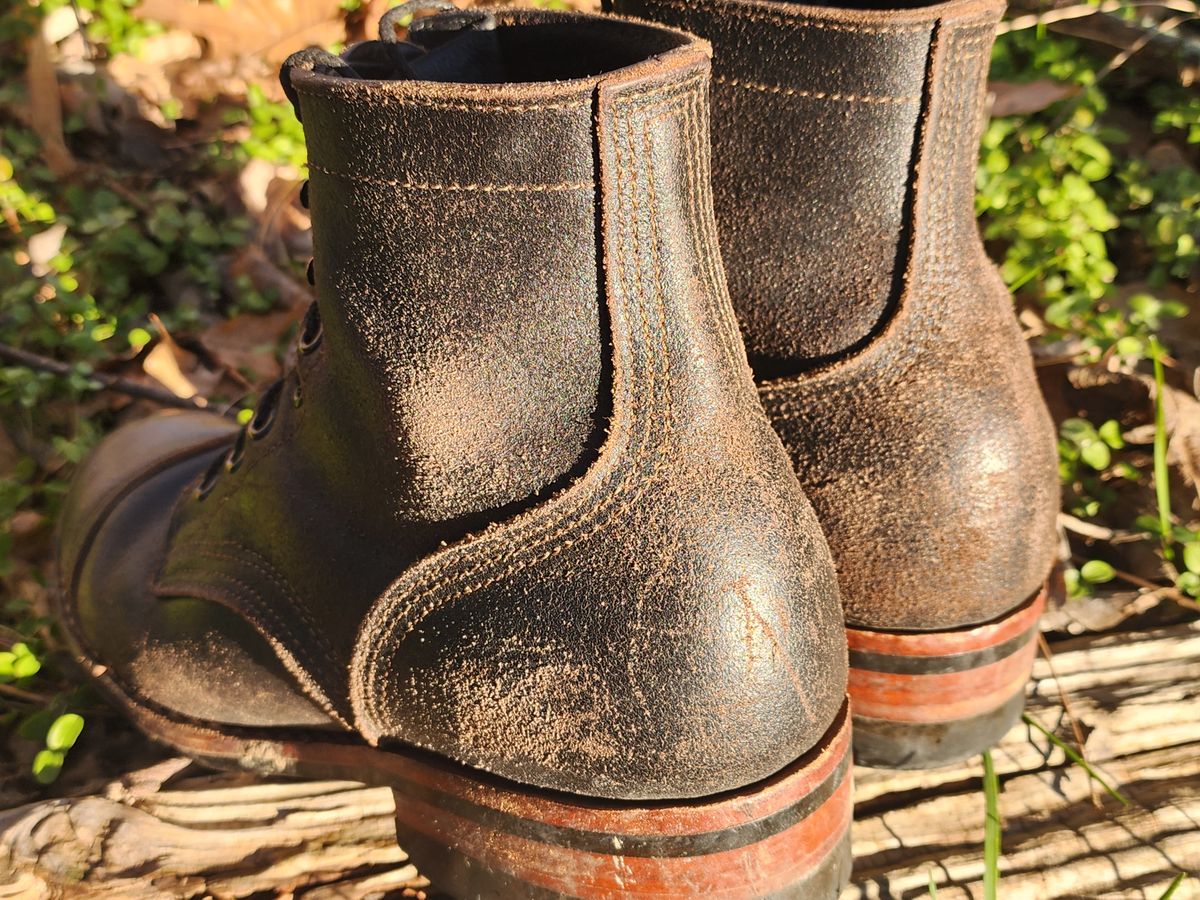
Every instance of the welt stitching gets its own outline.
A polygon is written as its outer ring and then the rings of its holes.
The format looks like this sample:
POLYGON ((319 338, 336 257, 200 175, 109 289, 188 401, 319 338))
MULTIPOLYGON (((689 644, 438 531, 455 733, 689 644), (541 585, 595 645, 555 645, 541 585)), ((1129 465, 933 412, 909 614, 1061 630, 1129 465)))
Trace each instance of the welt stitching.
POLYGON ((594 190, 595 184, 591 181, 560 182, 553 184, 525 183, 441 182, 380 178, 360 174, 335 171, 310 162, 308 168, 324 174, 350 180, 405 189, 452 192, 511 193, 543 193, 548 192, 594 190))
POLYGON ((877 95, 812 91, 779 85, 768 84, 721 76, 714 76, 713 80, 721 84, 762 93, 836 102, 871 104, 914 104, 920 101, 920 95, 877 95))
MULTIPOLYGON (((405 634, 411 633, 417 625, 440 607, 488 587, 509 576, 560 554, 573 545, 597 533, 608 521, 601 514, 629 490, 633 465, 627 467, 620 483, 590 511, 589 516, 599 517, 588 531, 567 541, 558 542, 539 555, 527 555, 522 558, 521 551, 514 553, 515 559, 504 571, 496 573, 475 585, 465 585, 456 593, 440 599, 433 595, 441 588, 456 581, 462 582, 488 567, 489 561, 481 562, 462 575, 441 577, 441 573, 449 564, 448 560, 425 576, 426 585, 410 601, 411 612, 405 634)), ((703 78, 702 74, 666 87, 655 86, 615 99, 614 110, 636 105, 637 98, 656 93, 664 94, 673 89, 688 86, 703 78)), ((559 512, 564 521, 523 550, 527 554, 565 535, 581 523, 569 516, 569 507, 559 512)), ((367 653, 367 675, 373 675, 383 646, 394 638, 401 622, 393 618, 383 640, 373 645, 367 653)), ((630 172, 620 153, 618 142, 614 141, 617 191, 630 172)), ((620 280, 625 283, 623 256, 630 249, 627 237, 616 261, 621 271, 620 280)), ((637 445, 632 461, 639 461, 646 448, 646 440, 637 445)), ((647 373, 653 394, 656 380, 652 366, 647 373)), ((621 303, 628 313, 628 296, 621 303)), ((631 181, 631 198, 637 183, 631 181)), ((646 478, 639 492, 653 478, 646 478)), ((388 689, 385 685, 383 693, 387 695, 388 689)))
MULTIPOLYGON (((928 32, 933 25, 889 26, 855 26, 809 19, 793 18, 762 13, 726 6, 721 13, 721 17, 734 17, 749 21, 762 22, 788 27, 801 28, 860 34, 904 34, 928 32)), ((652 0, 656 4, 672 7, 689 12, 703 14, 705 11, 692 4, 678 0, 652 0)))

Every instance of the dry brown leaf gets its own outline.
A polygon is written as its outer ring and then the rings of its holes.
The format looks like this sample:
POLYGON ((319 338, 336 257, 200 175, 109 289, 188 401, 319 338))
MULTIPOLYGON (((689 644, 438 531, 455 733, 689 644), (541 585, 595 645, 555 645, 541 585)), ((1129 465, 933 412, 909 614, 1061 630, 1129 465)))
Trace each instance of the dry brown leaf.
POLYGON ((241 56, 261 57, 272 63, 280 63, 292 52, 311 45, 326 47, 345 40, 344 10, 338 0, 233 0, 225 7, 215 3, 183 2, 176 0, 143 0, 139 8, 139 15, 191 33, 208 42, 213 57, 230 58, 241 56))
POLYGON ((280 341, 298 319, 295 311, 280 311, 259 315, 242 315, 216 323, 199 336, 200 343, 221 364, 248 377, 251 382, 266 382, 278 377, 281 370, 277 355, 280 341))
POLYGON ((159 331, 160 339, 147 355, 143 363, 143 371, 177 396, 184 398, 194 398, 201 406, 206 403, 205 394, 215 388, 222 378, 222 372, 214 372, 203 367, 197 356, 179 346, 170 335, 157 316, 151 315, 151 319, 159 331))
POLYGON ((1055 103, 1073 96, 1079 90, 1076 86, 1059 82, 1049 79, 1039 79, 1034 81, 1023 83, 1014 83, 997 81, 989 83, 989 88, 994 97, 991 111, 991 115, 998 117, 1014 115, 1028 115, 1045 109, 1055 103))
POLYGON ((27 62, 25 74, 28 102, 25 116, 30 127, 41 141, 44 160, 51 171, 60 177, 70 174, 76 167, 76 163, 65 143, 63 134, 62 105, 57 77, 51 57, 50 46, 42 32, 38 31, 26 43, 27 62))

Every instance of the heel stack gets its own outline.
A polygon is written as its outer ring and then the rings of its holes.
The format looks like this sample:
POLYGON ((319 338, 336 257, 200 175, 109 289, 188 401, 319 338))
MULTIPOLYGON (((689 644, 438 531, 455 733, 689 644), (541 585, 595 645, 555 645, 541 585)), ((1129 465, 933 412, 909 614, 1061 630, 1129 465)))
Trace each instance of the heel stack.
POLYGON ((849 717, 845 708, 820 744, 785 770, 758 784, 714 797, 693 800, 622 803, 530 791, 509 783, 486 782, 438 767, 409 767, 404 777, 391 779, 397 791, 397 828, 399 840, 438 891, 461 900, 480 898, 591 898, 702 897, 720 900, 759 898, 833 899, 848 880, 850 868, 849 828, 852 810, 849 717))
POLYGON ((1024 707, 1024 692, 1036 653, 1037 623, 1046 602, 1045 588, 1015 610, 998 619, 975 627, 942 632, 900 633, 847 628, 850 662, 849 688, 853 715, 855 761, 865 765, 903 769, 934 767, 958 761, 990 747, 1017 721, 1024 707))

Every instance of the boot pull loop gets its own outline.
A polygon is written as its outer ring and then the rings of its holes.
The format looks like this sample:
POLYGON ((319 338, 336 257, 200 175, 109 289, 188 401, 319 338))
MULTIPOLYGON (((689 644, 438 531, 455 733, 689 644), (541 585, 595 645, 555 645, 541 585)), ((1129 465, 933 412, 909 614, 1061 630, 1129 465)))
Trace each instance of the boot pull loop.
POLYGON ((487 31, 496 29, 495 15, 483 8, 460 9, 448 0, 408 0, 384 13, 379 22, 379 40, 385 43, 400 43, 397 31, 401 19, 411 15, 412 19, 408 27, 409 38, 418 38, 421 34, 446 33, 469 29, 487 31), (431 15, 418 17, 417 13, 430 10, 435 12, 431 15))
POLYGON ((359 75, 344 59, 320 48, 310 47, 292 54, 281 65, 279 77, 280 83, 287 98, 293 107, 297 120, 301 118, 300 108, 296 92, 291 82, 291 72, 295 69, 310 71, 336 72, 343 77, 355 78, 359 75))

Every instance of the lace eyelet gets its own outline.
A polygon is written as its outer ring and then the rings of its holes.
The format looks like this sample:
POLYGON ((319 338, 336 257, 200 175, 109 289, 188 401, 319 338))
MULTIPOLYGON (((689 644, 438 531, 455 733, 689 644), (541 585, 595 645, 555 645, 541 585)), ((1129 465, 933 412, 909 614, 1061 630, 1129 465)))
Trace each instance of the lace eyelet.
POLYGON ((230 473, 236 472, 242 463, 245 451, 247 430, 243 428, 238 434, 234 444, 226 456, 224 462, 225 470, 230 473))
POLYGON ((247 432, 250 438, 257 440, 265 436, 271 428, 275 420, 282 387, 282 380, 270 387, 260 400, 253 416, 247 428, 247 432))
POLYGON ((306 210, 310 209, 309 182, 307 179, 301 186, 300 190, 299 199, 302 206, 306 210))
POLYGON ((323 328, 319 309, 316 303, 312 303, 308 309, 304 317, 298 342, 298 349, 301 354, 311 353, 319 344, 323 335, 323 328))
POLYGON ((218 457, 208 467, 196 488, 194 494, 196 500, 203 500, 208 496, 216 485, 218 478, 224 467, 224 457, 218 457))
POLYGON ((306 279, 310 285, 315 286, 316 282, 315 263, 315 259, 310 259, 306 268, 306 279))

